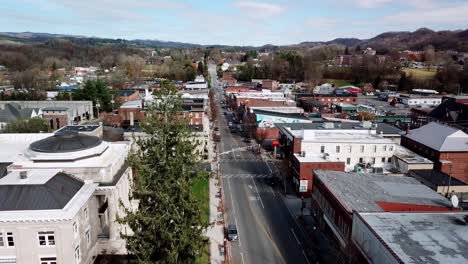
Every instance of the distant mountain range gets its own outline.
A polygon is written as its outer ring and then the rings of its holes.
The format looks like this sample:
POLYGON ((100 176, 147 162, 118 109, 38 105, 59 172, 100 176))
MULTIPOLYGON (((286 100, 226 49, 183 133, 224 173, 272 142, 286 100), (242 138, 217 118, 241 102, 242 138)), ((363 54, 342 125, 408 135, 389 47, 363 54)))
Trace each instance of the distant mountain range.
POLYGON ((339 38, 329 41, 304 42, 297 44, 285 46, 265 45, 261 47, 242 47, 223 45, 202 45, 189 43, 155 40, 140 40, 142 39, 131 40, 90 37, 62 34, 36 33, 30 32, 15 33, 11 32, 0 33, 0 40, 11 42, 30 43, 38 43, 45 42, 51 39, 66 39, 74 42, 78 44, 120 44, 149 47, 170 48, 193 48, 210 47, 273 50, 279 48, 305 48, 323 45, 338 45, 354 47, 359 45, 362 48, 370 47, 382 52, 392 49, 411 49, 415 50, 422 49, 429 45, 433 45, 436 49, 443 50, 455 50, 468 52, 468 30, 448 31, 434 31, 426 28, 422 28, 412 32, 405 31, 399 32, 387 32, 370 39, 344 38, 339 38))

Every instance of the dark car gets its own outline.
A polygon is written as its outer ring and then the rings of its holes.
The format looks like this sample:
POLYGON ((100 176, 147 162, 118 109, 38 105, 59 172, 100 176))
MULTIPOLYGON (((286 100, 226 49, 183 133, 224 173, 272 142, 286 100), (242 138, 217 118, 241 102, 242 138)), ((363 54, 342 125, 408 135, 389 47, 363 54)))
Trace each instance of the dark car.
POLYGON ((230 241, 236 241, 238 238, 238 234, 237 229, 235 224, 230 224, 227 229, 228 239, 230 241))
POLYGON ((250 143, 251 143, 251 139, 247 137, 243 139, 243 142, 250 143))
POLYGON ((274 177, 269 177, 265 178, 265 183, 271 186, 276 186, 277 182, 277 179, 274 177))

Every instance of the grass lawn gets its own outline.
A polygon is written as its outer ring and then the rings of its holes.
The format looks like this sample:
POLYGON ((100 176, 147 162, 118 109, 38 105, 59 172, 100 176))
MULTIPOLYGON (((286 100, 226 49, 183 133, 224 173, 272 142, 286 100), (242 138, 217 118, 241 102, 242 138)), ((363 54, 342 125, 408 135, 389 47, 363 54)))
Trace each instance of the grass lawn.
MULTIPOLYGON (((201 172, 199 177, 193 180, 191 188, 194 196, 201 204, 202 219, 205 224, 209 224, 209 176, 206 172, 201 172)), ((207 244, 204 246, 202 254, 196 259, 195 264, 208 264, 209 260, 210 252, 209 243, 205 243, 207 244)))
POLYGON ((438 72, 434 69, 426 70, 428 69, 419 69, 409 68, 405 68, 403 69, 402 69, 406 74, 418 79, 430 79, 434 77, 436 74, 438 72))
POLYGON ((322 83, 330 83, 335 84, 335 87, 347 86, 348 85, 353 85, 352 82, 353 81, 347 80, 331 79, 324 79, 323 78, 322 83))
POLYGON ((193 180, 191 188, 192 188, 192 192, 195 198, 196 199, 201 203, 202 217, 203 220, 205 224, 209 224, 209 188, 208 175, 206 174, 202 174, 204 175, 201 175, 197 178, 193 180))
POLYGON ((210 252, 209 243, 205 243, 207 244, 204 246, 202 254, 196 259, 195 264, 208 264, 210 261, 210 252))

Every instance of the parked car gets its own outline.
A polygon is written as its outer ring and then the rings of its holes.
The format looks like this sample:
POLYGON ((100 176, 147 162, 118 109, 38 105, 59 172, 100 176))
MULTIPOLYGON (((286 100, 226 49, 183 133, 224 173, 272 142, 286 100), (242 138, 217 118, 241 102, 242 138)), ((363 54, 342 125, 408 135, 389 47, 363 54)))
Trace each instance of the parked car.
POLYGON ((232 121, 231 123, 230 121, 228 124, 229 127, 232 127, 233 125, 232 121))
POLYGON ((218 127, 214 127, 215 132, 216 131, 219 131, 219 128, 218 127))
POLYGON ((228 226, 227 230, 228 236, 228 240, 231 241, 236 241, 238 238, 238 234, 237 229, 235 224, 231 224, 229 225, 228 226))
POLYGON ((250 143, 251 141, 251 139, 247 137, 243 139, 243 142, 250 143))

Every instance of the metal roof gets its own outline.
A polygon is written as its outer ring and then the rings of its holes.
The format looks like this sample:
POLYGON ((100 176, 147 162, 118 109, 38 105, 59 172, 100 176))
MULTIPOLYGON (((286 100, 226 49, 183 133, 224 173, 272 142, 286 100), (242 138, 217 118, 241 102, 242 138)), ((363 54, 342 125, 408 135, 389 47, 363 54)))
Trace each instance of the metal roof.
POLYGON ((80 134, 76 131, 68 130, 59 131, 52 136, 32 143, 30 145, 30 149, 37 152, 46 153, 64 153, 84 150, 92 148, 97 146, 102 143, 102 139, 98 138, 98 137, 80 134))
POLYGON ((450 207, 451 203, 445 198, 428 187, 422 184, 417 180, 410 177, 381 175, 383 174, 354 173, 318 170, 313 170, 316 176, 334 195, 347 209, 350 213, 354 210, 360 212, 379 212, 384 211, 376 202, 387 202, 409 204, 435 206, 443 206, 450 207))
MULTIPOLYGON (((36 210, 40 210, 63 209, 66 205, 80 189, 84 184, 84 183, 64 173, 58 173, 44 184, 38 184, 26 185, 22 184, 14 185, 0 185, 0 211, 36 210)), ((22 181, 19 178, 18 181, 22 181)))
POLYGON ((468 135, 462 131, 458 129, 434 122, 428 124, 417 129, 411 130, 409 134, 405 135, 408 138, 440 152, 461 152, 468 151, 468 135))

